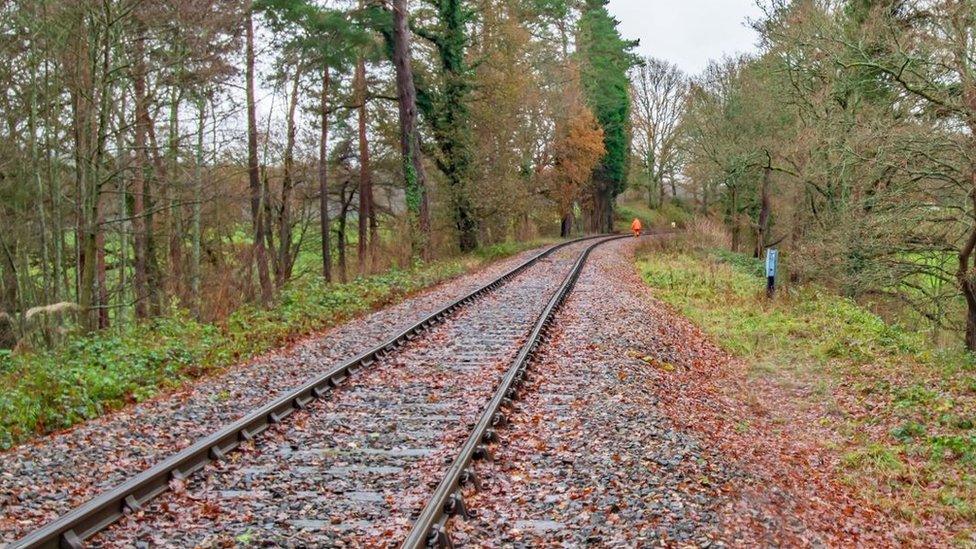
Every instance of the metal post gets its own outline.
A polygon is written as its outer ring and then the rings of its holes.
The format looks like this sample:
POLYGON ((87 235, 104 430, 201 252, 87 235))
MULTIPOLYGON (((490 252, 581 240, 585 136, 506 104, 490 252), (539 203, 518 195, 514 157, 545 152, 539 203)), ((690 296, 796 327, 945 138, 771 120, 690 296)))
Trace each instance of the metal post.
POLYGON ((767 296, 770 300, 774 298, 776 289, 776 277, 778 258, 778 250, 774 248, 767 248, 766 261, 765 265, 767 280, 767 296))

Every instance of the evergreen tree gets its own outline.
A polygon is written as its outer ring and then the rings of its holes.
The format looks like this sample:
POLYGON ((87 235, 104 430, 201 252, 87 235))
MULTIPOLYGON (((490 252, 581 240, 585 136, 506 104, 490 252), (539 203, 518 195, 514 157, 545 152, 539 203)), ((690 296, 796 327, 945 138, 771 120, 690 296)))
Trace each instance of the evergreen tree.
POLYGON ((478 248, 478 222, 471 203, 468 187, 471 177, 473 143, 470 126, 470 104, 473 87, 473 73, 467 59, 470 37, 467 29, 474 20, 475 12, 461 0, 427 1, 435 9, 436 21, 431 27, 415 27, 415 32, 434 46, 439 60, 439 82, 424 81, 421 75, 417 74, 417 106, 429 123, 440 154, 434 158, 447 179, 454 224, 457 230, 459 249, 464 253, 478 248))
POLYGON ((631 50, 638 45, 637 41, 623 40, 618 29, 619 21, 610 15, 607 9, 608 0, 588 0, 578 25, 577 53, 579 57, 585 98, 604 131, 605 156, 594 172, 588 207, 589 227, 590 231, 607 232, 613 228, 613 200, 624 190, 628 172, 630 149, 630 100, 628 72, 638 62, 631 50))

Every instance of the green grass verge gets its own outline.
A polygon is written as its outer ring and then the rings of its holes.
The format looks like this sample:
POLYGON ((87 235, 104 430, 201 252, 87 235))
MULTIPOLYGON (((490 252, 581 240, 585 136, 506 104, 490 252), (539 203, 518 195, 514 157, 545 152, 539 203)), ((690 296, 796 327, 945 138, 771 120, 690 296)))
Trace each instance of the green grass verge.
POLYGON ((319 277, 309 276, 292 282, 269 310, 246 305, 221 323, 199 323, 186 312, 178 309, 144 324, 72 339, 60 348, 43 352, 0 354, 0 448, 7 449, 36 435, 68 427, 133 402, 141 401, 188 381, 279 347, 298 337, 325 328, 374 309, 398 301, 415 292, 470 271, 496 260, 542 244, 538 242, 498 244, 463 258, 432 263, 407 270, 393 270, 383 274, 361 278, 344 284, 325 284, 319 277))
MULTIPOLYGON (((821 423, 838 434, 844 470, 840 473, 863 494, 911 520, 939 516, 963 525, 962 530, 971 531, 976 512, 976 372, 972 355, 959 351, 938 351, 921 335, 887 323, 854 302, 812 285, 789 290, 771 303, 766 300, 759 262, 750 257, 718 251, 678 252, 644 252, 638 258, 638 270, 657 295, 699 325, 724 348, 747 363, 752 377, 767 379, 791 389, 796 409, 821 410, 821 423)), ((780 414, 788 419, 790 410, 776 410, 780 414)))

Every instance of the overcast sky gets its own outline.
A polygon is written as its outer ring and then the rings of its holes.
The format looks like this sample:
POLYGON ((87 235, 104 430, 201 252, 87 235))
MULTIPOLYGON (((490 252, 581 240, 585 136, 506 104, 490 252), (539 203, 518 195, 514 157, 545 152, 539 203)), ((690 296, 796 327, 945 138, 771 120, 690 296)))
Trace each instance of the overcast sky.
POLYGON ((695 74, 703 70, 709 59, 718 59, 724 54, 755 51, 756 33, 746 23, 746 18, 757 18, 761 13, 754 0, 610 0, 609 9, 621 22, 620 28, 624 37, 630 39, 639 38, 641 42, 640 53, 666 59, 677 64, 688 73, 695 74))

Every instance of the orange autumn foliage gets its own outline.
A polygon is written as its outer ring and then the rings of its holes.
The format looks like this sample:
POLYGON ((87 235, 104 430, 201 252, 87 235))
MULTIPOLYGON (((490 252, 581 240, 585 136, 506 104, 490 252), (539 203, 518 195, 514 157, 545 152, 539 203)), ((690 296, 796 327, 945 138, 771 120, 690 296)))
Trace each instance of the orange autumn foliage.
POLYGON ((590 180, 594 169, 605 153, 604 132, 592 111, 582 102, 578 95, 572 94, 568 99, 567 116, 557 121, 555 141, 552 148, 552 162, 546 176, 550 196, 557 204, 561 216, 570 213, 583 188, 590 180))

